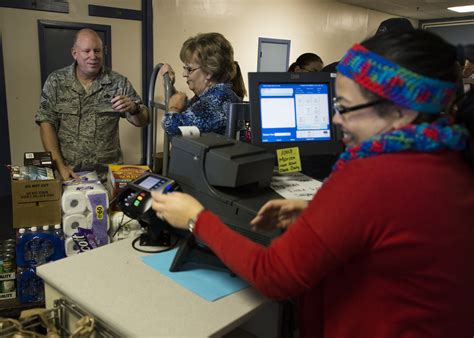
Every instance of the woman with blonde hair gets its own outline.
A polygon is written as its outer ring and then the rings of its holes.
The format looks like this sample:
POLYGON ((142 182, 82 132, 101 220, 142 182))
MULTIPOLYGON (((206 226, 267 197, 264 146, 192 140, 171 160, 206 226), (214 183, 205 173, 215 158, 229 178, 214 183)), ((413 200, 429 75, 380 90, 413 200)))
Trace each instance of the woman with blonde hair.
MULTIPOLYGON (((241 85, 234 87, 233 83, 243 82, 239 66, 234 60, 234 52, 230 43, 221 33, 204 33, 189 38, 184 42, 180 52, 180 58, 183 63, 183 75, 189 88, 195 95, 189 101, 185 93, 177 91, 174 87, 174 94, 170 97, 169 106, 169 111, 165 113, 162 125, 165 131, 170 135, 180 135, 179 126, 196 126, 202 132, 216 132, 224 135, 227 121, 227 111, 230 103, 239 102, 244 94, 241 85), (235 90, 240 91, 237 95, 235 90)), ((161 69, 159 75, 168 74, 174 84, 175 73, 170 65, 166 64, 161 69)))

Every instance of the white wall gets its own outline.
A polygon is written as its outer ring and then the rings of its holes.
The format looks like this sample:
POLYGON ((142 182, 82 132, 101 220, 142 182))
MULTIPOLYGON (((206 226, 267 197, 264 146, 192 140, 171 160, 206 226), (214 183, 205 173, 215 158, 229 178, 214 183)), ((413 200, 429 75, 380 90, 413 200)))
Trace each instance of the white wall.
MULTIPOLYGON (((179 50, 185 39, 198 33, 216 31, 225 35, 233 44, 235 55, 241 66, 245 81, 247 72, 256 71, 257 63, 258 37, 265 37, 291 40, 290 63, 303 52, 314 52, 320 55, 326 64, 338 60, 351 45, 374 33, 380 22, 391 15, 331 1, 311 0, 154 0, 153 4, 154 10, 154 62, 168 62, 181 74, 182 65, 179 59, 179 50)), ((34 122, 34 115, 38 106, 41 87, 37 19, 112 25, 112 68, 128 77, 137 91, 141 94, 141 22, 88 16, 88 4, 127 8, 140 10, 141 0, 69 0, 70 13, 66 14, 6 8, 0 7, 0 31, 3 38, 4 58, 12 164, 21 164, 24 151, 42 151, 38 128, 34 122)), ((141 156, 141 131, 122 120, 120 136, 126 163, 138 163, 141 156)), ((187 86, 179 75, 176 83, 177 89, 186 90, 187 86)), ((158 127, 157 152, 162 148, 162 130, 158 127)), ((156 90, 158 99, 163 88, 157 83, 156 90)))
MULTIPOLYGON (((39 134, 39 128, 34 121, 34 115, 38 107, 41 88, 40 67, 37 20, 47 20, 111 25, 112 39, 112 68, 128 77, 137 91, 141 94, 141 22, 137 21, 92 17, 88 16, 88 4, 92 3, 96 5, 113 6, 139 10, 141 2, 137 0, 108 1, 104 0, 100 1, 69 0, 69 14, 46 12, 20 9, 0 8, 0 30, 3 40, 4 59, 11 155, 13 164, 23 164, 23 152, 43 150, 39 134)), ((120 130, 121 143, 124 151, 125 160, 129 163, 139 163, 141 156, 141 130, 131 125, 126 121, 121 121, 120 130)))
MULTIPOLYGON (((154 8, 154 55, 155 63, 162 62, 170 63, 177 73, 181 74, 182 64, 179 58, 179 52, 182 44, 187 38, 196 34, 213 31, 222 33, 233 45, 236 59, 240 65, 247 85, 247 73, 256 71, 257 65, 258 37, 264 37, 291 40, 290 64, 303 52, 314 52, 321 56, 326 65, 340 59, 346 50, 354 44, 375 33, 380 22, 392 16, 387 14, 340 3, 334 1, 306 0, 158 0, 153 2, 154 8)), ((188 89, 185 83, 179 75, 175 85, 180 90, 188 89)), ((162 141, 162 133, 160 129, 158 142, 162 141)))

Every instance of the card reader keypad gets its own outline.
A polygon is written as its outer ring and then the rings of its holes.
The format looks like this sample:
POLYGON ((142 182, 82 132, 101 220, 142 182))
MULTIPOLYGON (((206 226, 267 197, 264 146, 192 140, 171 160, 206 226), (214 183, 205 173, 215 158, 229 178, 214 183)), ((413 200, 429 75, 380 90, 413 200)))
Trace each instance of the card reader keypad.
POLYGON ((152 203, 151 193, 154 191, 165 193, 171 192, 179 189, 179 187, 174 180, 152 173, 147 173, 134 181, 129 183, 126 188, 124 188, 118 197, 118 204, 122 211, 129 217, 144 220, 152 221, 153 217, 157 218, 151 207, 152 203))
POLYGON ((124 205, 127 207, 134 206, 138 208, 145 197, 146 193, 142 191, 143 192, 133 192, 126 196, 124 200, 124 205))

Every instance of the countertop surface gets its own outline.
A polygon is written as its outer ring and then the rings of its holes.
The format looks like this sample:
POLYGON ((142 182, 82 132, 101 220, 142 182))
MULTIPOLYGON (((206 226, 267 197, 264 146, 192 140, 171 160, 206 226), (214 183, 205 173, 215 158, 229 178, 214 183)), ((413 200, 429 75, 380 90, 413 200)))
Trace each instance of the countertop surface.
POLYGON ((256 312, 268 300, 250 287, 213 302, 207 301, 177 284, 173 281, 147 265, 140 258, 146 254, 132 249, 132 239, 126 239, 99 248, 38 267, 37 273, 50 286, 124 335, 131 336, 146 336, 217 337, 240 325, 256 312))

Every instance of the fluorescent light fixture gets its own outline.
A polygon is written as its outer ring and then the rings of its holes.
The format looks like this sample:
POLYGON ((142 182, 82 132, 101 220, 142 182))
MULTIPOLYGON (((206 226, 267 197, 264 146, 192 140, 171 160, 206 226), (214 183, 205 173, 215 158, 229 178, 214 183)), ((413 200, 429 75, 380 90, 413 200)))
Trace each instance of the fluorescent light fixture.
POLYGON ((474 12, 474 5, 469 5, 465 6, 459 6, 446 8, 449 10, 454 11, 460 13, 474 12))

